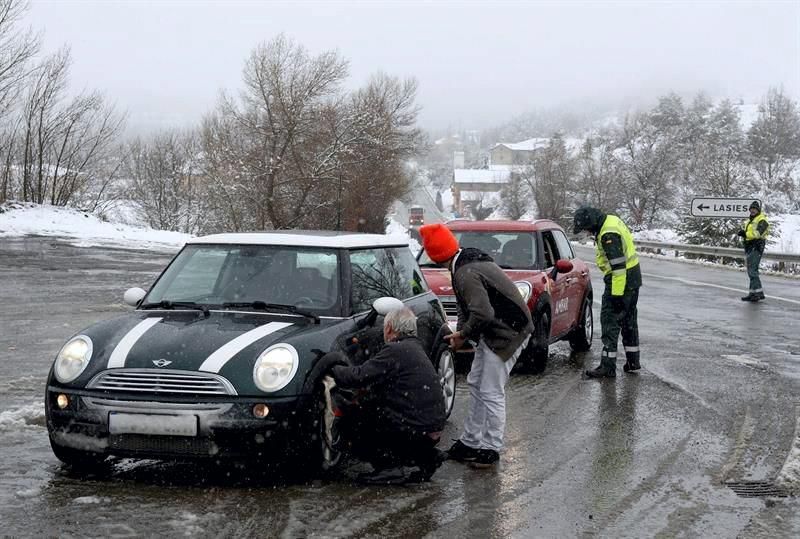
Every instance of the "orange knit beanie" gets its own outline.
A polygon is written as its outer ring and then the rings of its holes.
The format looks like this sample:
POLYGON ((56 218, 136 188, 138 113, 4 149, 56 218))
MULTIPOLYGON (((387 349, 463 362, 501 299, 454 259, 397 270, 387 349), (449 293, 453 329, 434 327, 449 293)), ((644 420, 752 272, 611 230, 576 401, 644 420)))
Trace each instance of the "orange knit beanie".
POLYGON ((422 239, 423 247, 427 254, 434 262, 439 263, 446 261, 453 257, 458 252, 459 246, 458 241, 449 229, 444 225, 440 223, 423 225, 419 228, 419 232, 422 239))

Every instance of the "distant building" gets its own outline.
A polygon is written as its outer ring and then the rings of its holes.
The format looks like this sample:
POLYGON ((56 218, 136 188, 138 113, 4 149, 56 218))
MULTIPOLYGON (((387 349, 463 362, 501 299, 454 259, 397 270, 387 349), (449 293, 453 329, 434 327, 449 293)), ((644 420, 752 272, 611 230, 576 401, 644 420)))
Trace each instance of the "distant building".
POLYGON ((460 215, 464 215, 466 207, 474 207, 478 205, 487 205, 487 201, 495 202, 501 189, 509 182, 512 173, 510 169, 502 170, 470 169, 455 169, 453 176, 453 209, 460 215))
MULTIPOLYGON (((490 149, 490 168, 496 166, 524 166, 531 163, 537 151, 547 147, 550 142, 550 138, 540 138, 529 139, 515 143, 508 143, 504 142, 498 143, 490 149)), ((578 151, 584 143, 583 139, 564 137, 565 146, 572 152, 578 151)))

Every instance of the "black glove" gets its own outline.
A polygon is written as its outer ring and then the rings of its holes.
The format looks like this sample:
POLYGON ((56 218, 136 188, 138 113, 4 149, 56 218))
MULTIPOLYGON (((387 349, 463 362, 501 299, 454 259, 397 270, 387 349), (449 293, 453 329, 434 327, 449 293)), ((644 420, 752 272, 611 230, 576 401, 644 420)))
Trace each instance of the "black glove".
POLYGON ((610 296, 610 304, 614 312, 619 313, 625 310, 625 306, 624 296, 610 296))
POLYGON ((744 230, 740 230, 737 232, 737 236, 739 236, 743 238, 746 238, 746 234, 744 230))

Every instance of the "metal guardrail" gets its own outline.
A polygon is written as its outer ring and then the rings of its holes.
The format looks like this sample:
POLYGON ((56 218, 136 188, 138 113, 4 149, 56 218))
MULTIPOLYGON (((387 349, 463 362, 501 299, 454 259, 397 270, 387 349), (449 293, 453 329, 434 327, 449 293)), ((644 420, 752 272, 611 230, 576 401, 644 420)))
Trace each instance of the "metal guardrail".
MULTIPOLYGON (((674 251, 686 253, 700 254, 710 256, 718 256, 737 259, 745 259, 744 248, 732 248, 697 245, 670 243, 635 240, 636 246, 641 248, 659 251, 674 251)), ((761 258, 793 264, 800 263, 800 254, 786 253, 779 253, 766 251, 761 258)))

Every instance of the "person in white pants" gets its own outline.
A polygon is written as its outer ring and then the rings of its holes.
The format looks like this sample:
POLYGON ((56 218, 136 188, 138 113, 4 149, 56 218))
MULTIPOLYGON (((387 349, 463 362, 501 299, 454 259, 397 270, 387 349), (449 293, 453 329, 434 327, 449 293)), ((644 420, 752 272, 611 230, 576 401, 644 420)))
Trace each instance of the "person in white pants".
POLYGON ((477 343, 474 359, 467 380, 470 390, 470 401, 463 434, 447 451, 450 459, 471 464, 476 467, 489 467, 498 462, 503 443, 506 416, 505 411, 505 388, 510 372, 528 341, 533 328, 530 312, 516 286, 494 262, 490 256, 477 249, 471 248, 460 249, 457 240, 444 224, 423 225, 419 231, 427 254, 434 262, 451 270, 453 289, 457 300, 459 319, 456 333, 444 336, 454 350, 461 349, 468 340, 477 343))

